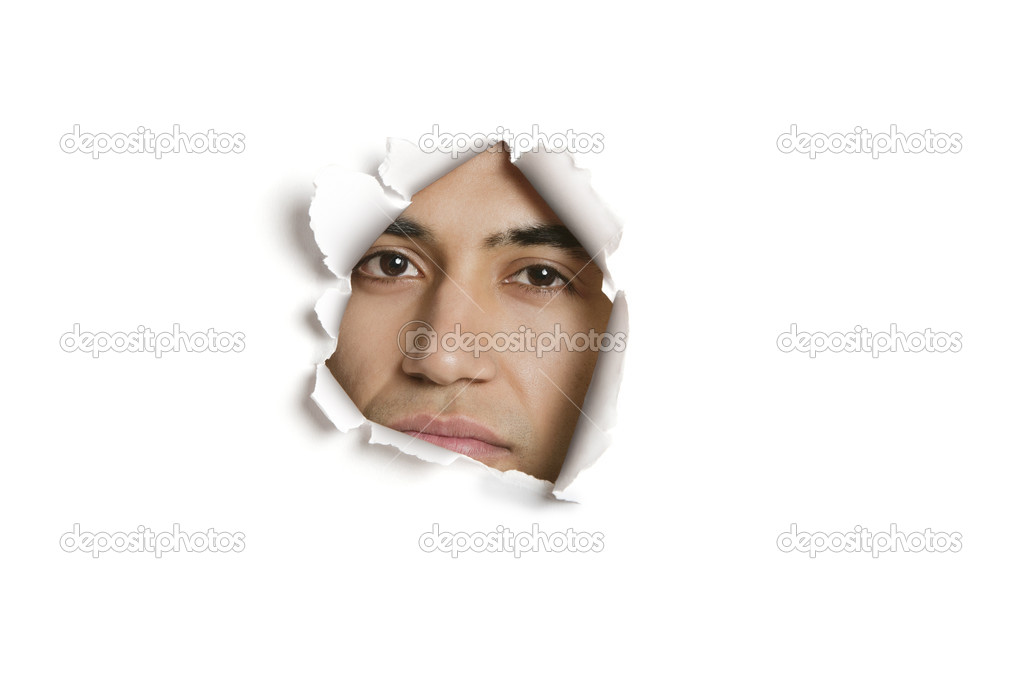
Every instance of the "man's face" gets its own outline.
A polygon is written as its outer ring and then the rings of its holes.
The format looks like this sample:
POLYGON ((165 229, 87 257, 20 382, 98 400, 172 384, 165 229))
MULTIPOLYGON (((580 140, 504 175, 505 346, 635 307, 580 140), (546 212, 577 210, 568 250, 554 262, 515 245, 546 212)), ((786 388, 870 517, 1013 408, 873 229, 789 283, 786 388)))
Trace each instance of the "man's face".
POLYGON ((568 335, 605 332, 612 304, 601 291, 602 273, 502 150, 484 152, 413 196, 411 204, 372 246, 352 272, 352 294, 340 325, 337 350, 326 364, 367 419, 471 457, 499 470, 516 470, 553 482, 561 469, 597 359, 598 350, 566 350, 564 343, 538 358, 536 352, 437 348, 429 353, 402 352, 421 326, 412 321, 425 321, 440 338, 459 327, 462 334, 515 333, 519 338, 559 330, 568 335))

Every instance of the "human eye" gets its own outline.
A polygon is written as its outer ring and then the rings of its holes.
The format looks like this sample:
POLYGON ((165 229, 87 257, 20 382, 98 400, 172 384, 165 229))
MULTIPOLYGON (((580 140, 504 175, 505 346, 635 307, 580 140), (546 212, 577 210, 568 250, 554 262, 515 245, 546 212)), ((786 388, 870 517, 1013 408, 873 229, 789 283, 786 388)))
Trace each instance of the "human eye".
POLYGON ((396 251, 387 250, 378 251, 367 256, 354 268, 357 274, 376 279, 401 279, 422 277, 420 270, 406 254, 396 251))
POLYGON ((504 280, 505 283, 520 285, 532 293, 540 295, 550 296, 560 292, 575 293, 571 283, 571 278, 566 276, 556 268, 549 264, 537 263, 522 268, 504 280))

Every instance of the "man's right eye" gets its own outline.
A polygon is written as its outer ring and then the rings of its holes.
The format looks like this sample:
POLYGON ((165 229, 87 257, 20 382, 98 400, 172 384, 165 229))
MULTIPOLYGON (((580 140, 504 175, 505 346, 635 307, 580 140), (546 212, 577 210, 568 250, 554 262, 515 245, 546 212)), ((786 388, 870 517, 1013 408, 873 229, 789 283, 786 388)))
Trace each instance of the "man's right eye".
POLYGON ((421 276, 419 269, 403 253, 387 251, 373 254, 364 259, 356 268, 357 272, 374 278, 408 278, 421 276))

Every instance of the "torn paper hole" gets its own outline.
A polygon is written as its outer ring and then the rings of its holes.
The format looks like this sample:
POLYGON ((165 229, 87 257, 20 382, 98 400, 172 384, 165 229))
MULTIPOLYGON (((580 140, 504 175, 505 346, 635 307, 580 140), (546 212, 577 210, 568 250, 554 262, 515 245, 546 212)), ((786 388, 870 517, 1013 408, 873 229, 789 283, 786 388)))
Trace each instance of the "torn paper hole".
POLYGON ((529 151, 513 160, 503 146, 453 159, 447 153, 424 153, 412 142, 391 139, 377 177, 330 167, 317 175, 310 216, 315 239, 338 283, 316 303, 316 316, 337 345, 317 368, 313 399, 341 432, 368 425, 369 442, 393 446, 402 452, 436 464, 471 463, 508 481, 565 499, 577 499, 570 487, 581 471, 593 465, 610 443, 609 431, 614 425, 628 329, 627 304, 608 269, 608 256, 618 247, 622 227, 592 189, 588 175, 567 152, 529 151))

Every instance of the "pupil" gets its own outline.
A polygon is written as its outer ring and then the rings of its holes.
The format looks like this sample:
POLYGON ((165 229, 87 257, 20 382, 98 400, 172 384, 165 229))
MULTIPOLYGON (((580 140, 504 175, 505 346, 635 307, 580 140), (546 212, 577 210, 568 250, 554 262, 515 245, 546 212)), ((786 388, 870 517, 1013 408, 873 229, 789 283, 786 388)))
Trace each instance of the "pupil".
POLYGON ((392 254, 382 258, 382 269, 386 275, 395 276, 402 274, 407 268, 407 261, 403 256, 396 254, 392 254))
POLYGON ((532 283, 537 286, 548 286, 554 283, 556 276, 553 270, 545 266, 535 266, 529 270, 528 274, 532 283))

